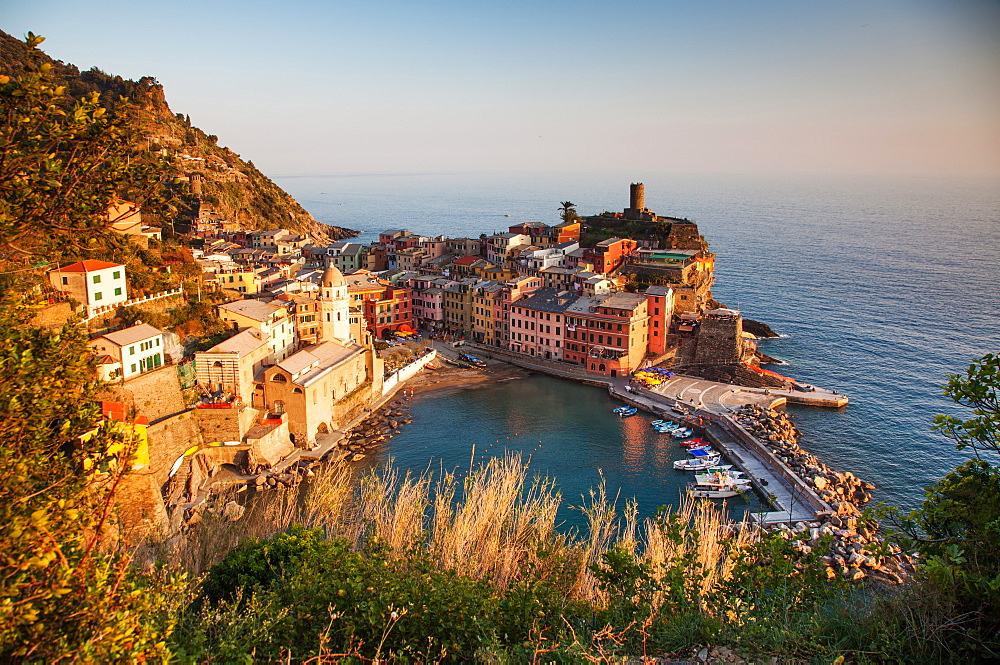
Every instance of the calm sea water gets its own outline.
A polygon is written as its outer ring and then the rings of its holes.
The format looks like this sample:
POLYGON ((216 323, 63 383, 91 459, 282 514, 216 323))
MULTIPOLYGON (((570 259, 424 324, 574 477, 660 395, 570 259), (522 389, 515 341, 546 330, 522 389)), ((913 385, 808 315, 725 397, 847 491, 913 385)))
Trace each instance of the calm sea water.
MULTIPOLYGON (((940 394, 948 374, 962 373, 972 359, 1000 349, 1000 182, 803 177, 779 179, 608 173, 578 174, 440 174, 283 177, 275 179, 320 221, 361 230, 365 242, 385 228, 405 228, 428 235, 477 236, 523 221, 557 222, 560 201, 573 200, 582 215, 626 208, 630 181, 645 182, 647 207, 659 213, 694 219, 718 256, 715 298, 773 327, 783 338, 762 343, 764 351, 787 362, 780 372, 849 394, 852 404, 841 411, 788 408, 804 434, 802 444, 834 468, 852 472, 879 485, 877 499, 910 508, 919 502, 923 488, 968 457, 929 429, 935 413, 962 413, 940 394)), ((638 417, 623 422, 609 414, 612 405, 603 391, 542 377, 480 389, 452 391, 413 401, 414 422, 381 453, 405 468, 468 468, 474 444, 476 460, 508 450, 530 455, 533 470, 556 478, 567 503, 580 504, 579 498, 603 478, 611 495, 636 498, 644 515, 676 500, 683 476, 668 467, 680 450, 657 439, 638 417)))

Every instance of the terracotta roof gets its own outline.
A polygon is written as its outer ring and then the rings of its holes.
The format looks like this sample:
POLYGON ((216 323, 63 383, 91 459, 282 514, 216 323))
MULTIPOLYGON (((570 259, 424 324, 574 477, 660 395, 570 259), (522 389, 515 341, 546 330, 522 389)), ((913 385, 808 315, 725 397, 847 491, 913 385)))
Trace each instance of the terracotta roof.
POLYGON ((477 261, 480 260, 479 257, 468 255, 459 258, 454 261, 454 265, 460 265, 467 266, 471 265, 477 261))
POLYGON ((134 421, 126 420, 125 406, 121 403, 106 401, 101 401, 101 411, 103 416, 108 419, 124 423, 132 423, 140 425, 148 425, 148 420, 146 416, 137 416, 134 421))
POLYGON ((123 264, 112 263, 98 260, 83 260, 58 269, 61 272, 92 272, 104 269, 119 267, 124 268, 123 264))

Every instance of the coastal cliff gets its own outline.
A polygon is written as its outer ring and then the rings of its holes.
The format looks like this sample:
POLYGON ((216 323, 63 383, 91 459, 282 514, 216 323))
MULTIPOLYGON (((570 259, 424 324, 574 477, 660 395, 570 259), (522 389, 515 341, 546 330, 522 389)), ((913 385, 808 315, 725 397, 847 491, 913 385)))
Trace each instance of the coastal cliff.
MULTIPOLYGON (((209 208, 215 217, 236 222, 245 230, 282 228, 310 235, 318 243, 354 237, 357 231, 320 223, 292 197, 256 168, 252 161, 245 160, 229 148, 218 145, 218 138, 192 125, 189 116, 171 111, 162 85, 152 77, 142 77, 137 82, 106 73, 97 68, 81 72, 76 66, 53 59, 35 50, 35 57, 42 57, 66 87, 68 94, 73 100, 97 91, 100 95, 101 105, 113 112, 121 112, 127 102, 130 122, 136 126, 144 146, 133 146, 168 159, 178 187, 174 197, 177 209, 175 219, 156 221, 170 228, 175 221, 183 231, 186 224, 209 208)), ((0 30, 0 72, 14 77, 29 69, 29 52, 22 41, 0 30)))

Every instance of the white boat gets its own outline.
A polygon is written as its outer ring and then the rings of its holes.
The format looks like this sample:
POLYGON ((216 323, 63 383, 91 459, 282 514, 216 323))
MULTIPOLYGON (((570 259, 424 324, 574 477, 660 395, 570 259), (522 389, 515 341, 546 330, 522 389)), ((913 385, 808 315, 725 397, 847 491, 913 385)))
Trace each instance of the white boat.
POLYGON ((695 458, 679 460, 672 463, 675 470, 690 471, 701 471, 716 467, 721 458, 721 454, 716 453, 702 458, 695 458))
POLYGON ((739 471, 735 471, 730 468, 728 469, 709 469, 708 472, 697 474, 695 478, 696 482, 700 485, 723 487, 734 487, 736 488, 749 487, 752 481, 748 478, 743 477, 743 473, 739 471))
POLYGON ((691 436, 693 432, 690 429, 678 428, 671 433, 674 438, 685 438, 691 436))
POLYGON ((702 485, 692 482, 689 486, 689 493, 696 498, 729 498, 737 496, 742 492, 734 488, 723 488, 707 485, 702 485))
POLYGON ((623 418, 637 414, 637 408, 633 407, 620 407, 613 410, 618 416, 623 418))

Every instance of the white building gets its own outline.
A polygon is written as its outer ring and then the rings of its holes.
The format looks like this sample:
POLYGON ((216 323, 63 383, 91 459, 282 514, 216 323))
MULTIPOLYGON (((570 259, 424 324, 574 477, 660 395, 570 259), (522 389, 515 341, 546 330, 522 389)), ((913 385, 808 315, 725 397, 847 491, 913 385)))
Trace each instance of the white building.
POLYGON ((272 364, 281 362, 295 351, 296 341, 296 328, 294 319, 290 317, 286 307, 250 299, 245 299, 219 305, 217 309, 220 318, 237 329, 255 328, 266 336, 271 350, 267 363, 272 364))
POLYGON ((163 346, 163 332, 147 324, 139 323, 129 328, 104 335, 91 341, 90 345, 99 356, 101 377, 105 380, 127 380, 161 366, 164 361, 163 346))
POLYGON ((97 260, 84 260, 49 272, 50 284, 58 291, 64 292, 83 306, 88 316, 93 314, 99 308, 117 305, 128 300, 125 265, 97 260))

